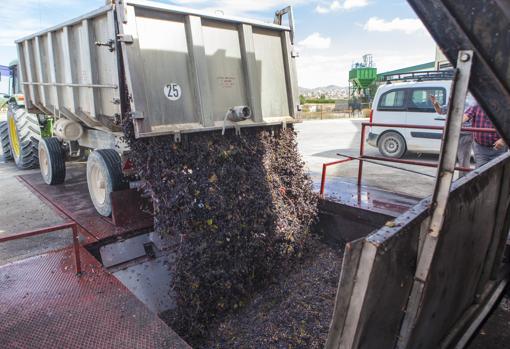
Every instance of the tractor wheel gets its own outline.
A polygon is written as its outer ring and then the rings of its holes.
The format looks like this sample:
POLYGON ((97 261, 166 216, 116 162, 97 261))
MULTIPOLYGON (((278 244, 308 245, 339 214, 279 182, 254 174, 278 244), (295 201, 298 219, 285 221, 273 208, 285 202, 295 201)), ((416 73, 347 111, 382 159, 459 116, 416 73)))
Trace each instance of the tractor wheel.
POLYGON ((8 131, 11 153, 17 167, 22 170, 30 169, 38 167, 37 154, 34 144, 34 139, 38 140, 40 137, 40 128, 37 116, 33 114, 29 114, 25 109, 11 103, 7 115, 8 131))
POLYGON ((90 197, 98 213, 104 216, 110 216, 112 212, 112 207, 110 194, 115 191, 126 189, 128 188, 128 184, 123 175, 121 164, 121 159, 118 153, 112 149, 94 150, 89 156, 87 162, 87 181, 90 197))
POLYGON ((50 185, 54 185, 63 183, 66 175, 65 158, 63 150, 60 142, 57 138, 53 137, 51 138, 41 139, 39 143, 38 156, 40 166, 41 174, 45 183, 50 185))
POLYGON ((4 160, 7 161, 12 160, 12 156, 10 148, 9 135, 8 123, 6 121, 2 121, 1 123, 0 121, 0 146, 3 157, 4 160))

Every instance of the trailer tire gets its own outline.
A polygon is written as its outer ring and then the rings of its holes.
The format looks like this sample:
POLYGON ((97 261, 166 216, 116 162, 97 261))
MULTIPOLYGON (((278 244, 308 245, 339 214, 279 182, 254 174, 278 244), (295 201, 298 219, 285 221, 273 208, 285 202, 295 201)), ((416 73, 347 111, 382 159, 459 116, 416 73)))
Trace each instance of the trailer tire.
POLYGON ((7 115, 8 133, 11 154, 17 167, 22 170, 32 169, 38 167, 38 161, 33 139, 40 139, 40 127, 37 115, 28 113, 25 109, 11 102, 7 115))
POLYGON ((384 157, 393 158, 401 158, 405 154, 407 150, 407 146, 404 137, 400 133, 393 131, 389 131, 382 134, 379 138, 378 143, 378 147, 379 151, 384 157))
POLYGON ((57 138, 53 137, 40 140, 38 143, 38 148, 37 152, 40 165, 41 174, 45 183, 49 185, 54 185, 61 184, 65 181, 66 171, 64 151, 63 150, 60 142, 57 138))
POLYGON ((12 156, 10 147, 9 134, 8 125, 7 121, 4 121, 0 122, 0 145, 4 161, 8 161, 13 159, 12 156))
POLYGON ((122 171, 120 155, 113 149, 102 149, 93 151, 89 156, 87 162, 87 183, 91 199, 98 213, 104 216, 111 216, 112 211, 112 207, 110 194, 115 191, 126 189, 128 188, 128 184, 123 175, 122 171))

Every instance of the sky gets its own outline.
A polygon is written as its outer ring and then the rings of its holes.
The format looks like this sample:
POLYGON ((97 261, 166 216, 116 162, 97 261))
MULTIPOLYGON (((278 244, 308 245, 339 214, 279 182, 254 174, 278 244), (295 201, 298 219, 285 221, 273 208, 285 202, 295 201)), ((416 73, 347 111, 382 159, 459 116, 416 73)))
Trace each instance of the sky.
MULTIPOLYGON (((296 37, 295 42, 300 56, 297 61, 299 86, 310 88, 329 85, 347 86, 348 72, 352 64, 359 61, 364 54, 371 53, 379 72, 386 71, 433 61, 435 56, 435 43, 405 0, 202 0, 158 0, 161 2, 220 13, 259 19, 265 21, 271 21, 275 11, 289 5, 293 5, 295 15, 296 37)), ((2 26, 0 33, 0 65, 6 65, 16 57, 14 40, 73 18, 100 7, 105 4, 105 0, 2 0, 0 7, 0 22, 2 26)))

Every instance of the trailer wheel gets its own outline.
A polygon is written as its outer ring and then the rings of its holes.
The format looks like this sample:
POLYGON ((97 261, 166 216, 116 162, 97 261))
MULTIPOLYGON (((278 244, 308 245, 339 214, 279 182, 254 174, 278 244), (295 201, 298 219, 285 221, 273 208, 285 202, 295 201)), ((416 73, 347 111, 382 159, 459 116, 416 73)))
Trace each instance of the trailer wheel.
POLYGON ((40 166, 41 174, 45 183, 49 185, 54 185, 61 184, 64 182, 66 174, 65 159, 64 153, 60 142, 57 138, 53 137, 40 140, 37 152, 40 166))
POLYGON ((37 116, 33 114, 29 114, 25 109, 11 103, 7 114, 8 132, 11 153, 17 167, 22 170, 30 169, 38 167, 37 156, 34 146, 33 138, 38 139, 40 138, 40 128, 37 116))
POLYGON ((8 123, 6 121, 2 121, 1 123, 0 121, 0 145, 4 160, 7 161, 12 160, 12 156, 10 147, 8 123))
POLYGON ((406 153, 407 149, 406 143, 404 138, 398 132, 390 131, 380 136, 378 141, 378 145, 379 151, 383 156, 391 158, 400 158, 406 153))
POLYGON ((115 191, 126 189, 128 185, 122 174, 121 159, 118 153, 112 149, 94 150, 89 156, 87 162, 87 181, 90 197, 98 213, 104 216, 110 216, 112 212, 111 198, 110 194, 115 191))

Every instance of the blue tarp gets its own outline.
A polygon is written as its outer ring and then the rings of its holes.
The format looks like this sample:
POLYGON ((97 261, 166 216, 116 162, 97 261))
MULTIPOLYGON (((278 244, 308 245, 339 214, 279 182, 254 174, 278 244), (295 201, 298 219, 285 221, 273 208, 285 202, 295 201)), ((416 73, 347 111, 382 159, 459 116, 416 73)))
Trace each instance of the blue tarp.
POLYGON ((4 80, 2 79, 7 78, 10 76, 10 72, 9 67, 0 65, 0 80, 4 80))

